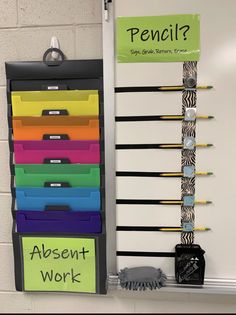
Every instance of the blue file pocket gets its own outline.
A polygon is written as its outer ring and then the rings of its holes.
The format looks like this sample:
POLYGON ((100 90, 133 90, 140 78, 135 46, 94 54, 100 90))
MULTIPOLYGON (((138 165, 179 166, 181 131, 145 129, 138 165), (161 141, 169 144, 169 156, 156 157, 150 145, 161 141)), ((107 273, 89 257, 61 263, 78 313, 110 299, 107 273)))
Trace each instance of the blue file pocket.
POLYGON ((34 188, 27 188, 21 187, 16 189, 16 200, 17 210, 28 210, 35 211, 56 210, 54 209, 63 210, 59 208, 65 208, 70 211, 100 211, 101 207, 101 203, 100 190, 99 188, 34 188))

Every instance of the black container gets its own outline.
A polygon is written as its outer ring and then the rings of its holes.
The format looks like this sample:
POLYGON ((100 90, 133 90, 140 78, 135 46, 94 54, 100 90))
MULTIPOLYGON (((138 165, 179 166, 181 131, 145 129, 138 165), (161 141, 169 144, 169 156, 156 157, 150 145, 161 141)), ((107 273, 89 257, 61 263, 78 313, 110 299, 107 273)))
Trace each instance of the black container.
POLYGON ((175 277, 178 284, 202 285, 204 284, 205 264, 204 254, 205 252, 199 245, 195 244, 191 245, 179 244, 175 248, 175 277))

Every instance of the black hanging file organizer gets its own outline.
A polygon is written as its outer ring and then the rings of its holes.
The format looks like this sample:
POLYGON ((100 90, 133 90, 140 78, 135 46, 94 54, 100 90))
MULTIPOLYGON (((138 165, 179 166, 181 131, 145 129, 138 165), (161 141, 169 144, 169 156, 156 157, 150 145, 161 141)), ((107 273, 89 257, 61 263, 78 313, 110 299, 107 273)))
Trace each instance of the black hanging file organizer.
MULTIPOLYGON (((57 49, 51 49, 46 52, 42 62, 6 62, 9 135, 11 181, 13 226, 13 238, 16 290, 21 291, 57 291, 106 294, 106 238, 105 215, 105 171, 103 93, 103 60, 64 60, 64 55, 60 52, 62 59, 57 61, 47 61, 47 54, 57 49), (95 146, 92 140, 86 148, 87 140, 72 141, 55 133, 52 137, 45 137, 41 140, 33 141, 36 145, 43 142, 48 148, 55 140, 59 144, 56 152, 60 152, 60 140, 68 145, 75 142, 83 149, 70 153, 77 158, 76 162, 71 162, 70 158, 58 156, 49 156, 46 162, 48 167, 53 169, 54 165, 68 165, 78 163, 78 168, 82 169, 85 162, 82 158, 84 147, 92 154, 99 154, 99 163, 88 162, 87 169, 91 164, 90 177, 86 179, 84 187, 70 187, 76 184, 65 182, 61 171, 59 175, 50 170, 49 179, 43 187, 17 187, 15 164, 16 158, 14 149, 20 140, 14 138, 12 95, 22 92, 26 93, 31 92, 40 93, 44 91, 51 93, 58 93, 72 91, 79 93, 83 91, 95 91, 98 95, 98 109, 97 118, 99 122, 99 138, 95 146), (38 211, 27 211, 17 208, 17 194, 23 190, 24 197, 34 197, 44 191, 46 195, 46 206, 38 211), (82 201, 82 209, 85 198, 100 207, 99 211, 82 211, 76 206, 82 201), (93 179, 91 173, 99 170, 100 186, 93 187, 93 179), (47 204, 47 200, 54 200, 55 194, 63 201, 53 204, 47 204), (20 222, 26 226, 25 232, 18 232, 20 222), (48 249, 49 244, 54 244, 50 255, 48 249), (42 216, 42 222, 37 225, 34 220, 39 220, 42 216), (94 219, 96 224, 96 229, 90 224, 94 219), (75 196, 67 195, 69 191, 75 192, 75 196), (53 227, 50 231, 50 224, 49 220, 53 220, 53 227), (72 266, 68 271, 65 269, 71 262, 72 266), (36 254, 31 254, 37 249, 41 251, 36 254), (50 277, 44 278, 47 271, 50 277), (28 268, 32 268, 31 277, 28 268), (42 267, 46 270, 40 270, 41 261, 42 267), (60 179, 54 181, 56 176, 60 179), (96 221, 99 216, 101 221, 96 221), (74 220, 78 220, 78 226, 74 220), (63 264, 59 264, 60 258, 63 264), (49 279, 53 274, 53 280, 49 279), (66 244, 65 250, 62 245, 66 244), (67 220, 65 225, 63 220, 67 220), (59 192, 63 192, 62 196, 59 192)), ((52 119, 59 117, 70 117, 70 111, 65 108, 51 108, 46 105, 41 114, 43 118, 50 115, 52 119)), ((33 175, 37 180, 38 164, 42 169, 42 163, 36 164, 40 152, 36 151, 33 169, 33 175)), ((47 100, 42 98, 40 106, 47 100)), ((22 169, 29 167, 21 163, 22 169)), ((79 176, 88 176, 82 172, 79 176)), ((28 145, 30 141, 22 141, 28 145)), ((32 108, 32 103, 28 108, 32 108)))

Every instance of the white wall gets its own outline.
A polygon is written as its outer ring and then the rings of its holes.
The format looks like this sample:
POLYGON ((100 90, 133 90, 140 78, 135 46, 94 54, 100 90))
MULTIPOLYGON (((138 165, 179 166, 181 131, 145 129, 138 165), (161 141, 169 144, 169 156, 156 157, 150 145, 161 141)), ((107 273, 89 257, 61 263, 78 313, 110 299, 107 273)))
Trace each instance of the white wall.
POLYGON ((186 293, 182 294, 159 292, 154 294, 140 293, 126 293, 112 291, 106 296, 92 296, 75 294, 27 293, 16 292, 14 286, 13 257, 11 239, 11 226, 12 220, 10 212, 10 198, 8 162, 6 99, 4 61, 27 60, 41 60, 43 52, 48 48, 51 36, 55 35, 59 38, 62 50, 69 59, 102 58, 102 25, 101 0, 0 0, 0 127, 0 222, 0 313, 49 312, 58 313, 111 312, 142 313, 153 312, 236 312, 235 296, 218 296, 186 293))

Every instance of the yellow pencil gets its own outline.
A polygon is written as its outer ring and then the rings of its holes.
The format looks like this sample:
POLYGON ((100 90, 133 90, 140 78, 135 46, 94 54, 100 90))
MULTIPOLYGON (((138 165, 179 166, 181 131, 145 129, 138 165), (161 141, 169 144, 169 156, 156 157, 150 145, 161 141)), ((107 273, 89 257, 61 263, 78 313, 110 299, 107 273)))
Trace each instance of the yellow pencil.
MULTIPOLYGON (((176 120, 183 119, 186 117, 183 115, 163 115, 162 114, 161 119, 166 120, 164 119, 169 120, 176 120)), ((215 116, 205 115, 199 115, 195 117, 197 118, 195 119, 213 119, 214 117, 215 116)))
MULTIPOLYGON (((157 231, 164 232, 181 232, 185 230, 181 227, 174 227, 176 226, 171 227, 153 226, 134 226, 130 225, 132 226, 117 226, 116 229, 118 231, 134 231, 153 232, 159 232, 157 231)), ((212 230, 208 227, 197 227, 193 228, 193 231, 207 231, 212 230)), ((190 231, 185 231, 188 232, 192 232, 190 231)))
MULTIPOLYGON (((173 144, 169 143, 171 144, 116 144, 116 149, 118 150, 141 149, 173 149, 184 148, 184 146, 182 143, 176 144, 175 143, 173 144)), ((201 148, 211 147, 214 145, 212 144, 196 144, 192 147, 201 148)))
MULTIPOLYGON (((160 204, 183 204, 183 201, 181 200, 160 200, 160 204)), ((207 204, 211 204, 212 202, 213 201, 203 200, 197 200, 194 202, 196 205, 205 204, 203 205, 207 204)))
MULTIPOLYGON (((168 231, 172 232, 170 231, 183 231, 183 228, 179 227, 181 228, 161 228, 158 230, 168 232, 168 231)), ((195 231, 207 231, 211 230, 210 228, 206 227, 197 227, 192 229, 195 231)))
MULTIPOLYGON (((128 177, 126 176, 133 177, 183 177, 185 173, 181 172, 148 172, 130 171, 117 171, 116 174, 116 176, 121 177, 128 177)), ((209 176, 214 174, 211 172, 195 172, 195 176, 209 176)))
POLYGON ((199 147, 211 147, 214 145, 212 144, 197 144, 194 146, 199 147))
MULTIPOLYGON (((162 148, 183 148, 184 145, 182 144, 160 144, 159 147, 162 148)), ((212 144, 196 144, 193 146, 198 147, 210 147, 214 145, 212 144)))
MULTIPOLYGON (((159 87, 158 89, 164 91, 182 90, 185 89, 185 86, 161 86, 163 87, 159 87)), ((196 89, 211 89, 214 87, 212 86, 197 86, 196 89)))
MULTIPOLYGON (((182 200, 178 200, 172 199, 168 200, 158 199, 116 199, 116 204, 137 204, 156 205, 181 205, 185 202, 182 200)), ((213 201, 205 200, 197 200, 193 203, 196 205, 205 205, 213 203, 211 202, 213 201)))
POLYGON ((195 204, 211 204, 212 202, 213 201, 203 200, 197 200, 196 199, 195 204))
MULTIPOLYGON (((116 199, 116 204, 119 205, 181 205, 185 202, 183 200, 175 199, 163 200, 165 199, 116 199)), ((208 200, 195 200, 194 204, 197 205, 206 205, 212 203, 212 201, 208 200)))
MULTIPOLYGON (((130 122, 149 121, 170 121, 174 120, 174 121, 178 120, 180 121, 186 118, 185 117, 184 115, 155 115, 149 116, 145 115, 147 116, 116 116, 115 119, 116 122, 130 122)), ((195 119, 213 119, 214 117, 215 116, 207 115, 199 115, 195 117, 197 118, 195 119)))
MULTIPOLYGON (((184 176, 184 173, 180 172, 175 172, 177 173, 160 173, 160 177, 179 177, 184 176)), ((198 176, 206 176, 213 175, 213 173, 211 172, 196 172, 195 175, 198 176)))
POLYGON ((196 172, 195 175, 200 176, 206 176, 213 175, 213 172, 196 172))
MULTIPOLYGON (((136 92, 154 92, 171 91, 175 92, 176 91, 182 91, 186 89, 188 89, 183 85, 179 85, 175 86, 142 86, 124 87, 116 87, 115 89, 115 93, 119 93, 136 92)), ((203 90, 208 90, 213 88, 213 86, 205 85, 201 85, 203 86, 198 86, 195 88, 192 89, 203 90)))

